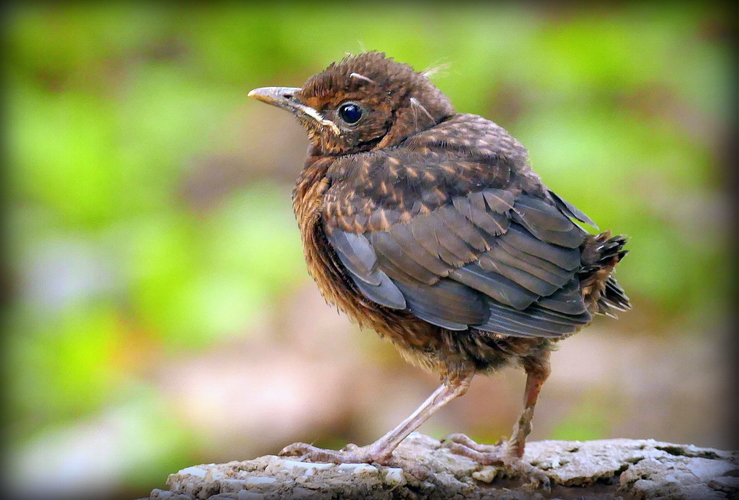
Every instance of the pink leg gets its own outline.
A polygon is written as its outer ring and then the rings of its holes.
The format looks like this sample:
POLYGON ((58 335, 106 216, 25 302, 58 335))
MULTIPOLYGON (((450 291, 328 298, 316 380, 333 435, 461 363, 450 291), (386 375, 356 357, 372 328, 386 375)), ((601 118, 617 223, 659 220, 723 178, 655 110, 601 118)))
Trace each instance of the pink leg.
POLYGON ((385 463, 391 456, 393 451, 400 443, 404 439, 441 408, 454 399, 466 393, 472 379, 472 374, 466 378, 459 380, 451 380, 445 379, 440 387, 412 414, 392 430, 372 444, 362 447, 351 444, 344 449, 339 451, 321 449, 305 443, 295 443, 285 447, 279 455, 300 455, 313 461, 318 462, 347 463, 385 463))
POLYGON ((526 439, 532 430, 532 420, 535 406, 537 402, 541 389, 551 372, 548 354, 546 359, 542 360, 531 367, 526 367, 527 375, 527 379, 524 400, 524 409, 514 427, 509 443, 509 449, 519 458, 523 457, 526 439))
POLYGON ((547 476, 527 464, 523 465, 520 461, 524 454, 526 439, 532 429, 532 420, 536 403, 542 387, 550 373, 549 352, 534 360, 525 361, 524 366, 527 376, 524 398, 524 408, 515 425, 510 439, 502 445, 482 445, 477 443, 463 434, 453 434, 445 438, 445 443, 454 453, 466 456, 483 464, 504 464, 508 466, 515 466, 523 472, 544 483, 547 476))

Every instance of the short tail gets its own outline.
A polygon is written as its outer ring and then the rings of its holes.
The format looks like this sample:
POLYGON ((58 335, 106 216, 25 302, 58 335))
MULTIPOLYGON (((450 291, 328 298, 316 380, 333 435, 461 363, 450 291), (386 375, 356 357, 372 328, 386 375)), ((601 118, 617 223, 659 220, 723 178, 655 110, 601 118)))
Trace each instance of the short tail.
POLYGON ((584 245, 582 257, 583 268, 579 275, 584 298, 589 309, 593 312, 615 317, 615 311, 625 311, 631 308, 630 302, 624 291, 612 275, 614 269, 628 252, 624 247, 627 241, 625 236, 621 235, 611 237, 610 230, 598 235, 590 237, 584 245))

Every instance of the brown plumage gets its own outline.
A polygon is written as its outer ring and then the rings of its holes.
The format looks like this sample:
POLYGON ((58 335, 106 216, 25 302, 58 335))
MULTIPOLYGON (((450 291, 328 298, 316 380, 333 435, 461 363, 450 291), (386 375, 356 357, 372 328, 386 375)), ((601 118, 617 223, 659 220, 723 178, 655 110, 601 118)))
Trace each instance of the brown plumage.
POLYGON ((287 447, 282 453, 301 454, 318 461, 387 463, 398 443, 443 405, 465 393, 474 374, 492 372, 511 363, 522 365, 528 376, 523 411, 510 440, 503 447, 480 446, 462 435, 451 436, 446 445, 483 463, 519 464, 539 391, 549 372, 549 354, 553 343, 580 330, 597 314, 629 309, 629 300, 610 273, 625 254, 623 236, 590 235, 572 220, 594 225, 585 214, 548 189, 529 166, 527 150, 501 127, 479 116, 455 113, 448 99, 422 74, 375 51, 344 59, 309 79, 302 88, 265 88, 253 90, 249 96, 291 111, 307 130, 312 145, 292 197, 300 229, 308 268, 325 299, 340 308, 361 325, 368 326, 393 342, 406 359, 438 374, 443 384, 413 415, 375 443, 361 448, 351 445, 341 451, 323 450, 300 443, 287 447))

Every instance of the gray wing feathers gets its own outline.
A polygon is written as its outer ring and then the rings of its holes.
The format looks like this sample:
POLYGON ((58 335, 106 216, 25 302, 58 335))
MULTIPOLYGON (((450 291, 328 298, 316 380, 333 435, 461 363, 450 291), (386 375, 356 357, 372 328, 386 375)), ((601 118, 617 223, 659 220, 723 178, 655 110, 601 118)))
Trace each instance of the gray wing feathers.
POLYGON ((376 264, 377 260, 375 252, 369 242, 363 235, 345 232, 340 230, 326 231, 327 238, 356 285, 365 296, 377 303, 393 309, 405 309, 407 304, 403 295, 386 274, 377 268, 376 264))
POLYGON ((336 251, 342 263, 353 275, 371 285, 380 285, 380 281, 379 273, 375 273, 376 255, 368 240, 361 234, 348 233, 340 230, 327 231, 327 238, 336 251))
POLYGON ((357 288, 369 299, 389 308, 407 310, 425 321, 450 330, 465 330, 469 327, 500 334, 525 337, 555 337, 574 332, 591 319, 583 301, 576 275, 581 266, 580 246, 588 235, 569 218, 592 223, 582 212, 552 193, 552 201, 496 189, 489 189, 452 199, 452 203, 415 217, 408 222, 393 224, 389 230, 354 234, 334 228, 327 230, 328 239, 357 288))
POLYGON ((581 222, 586 223, 592 226, 596 229, 599 229, 597 225, 583 212, 573 205, 552 191, 548 191, 548 192, 554 201, 556 205, 564 214, 581 222))
POLYGON ((460 283, 447 279, 442 279, 432 286, 413 286, 397 283, 398 287, 406 298, 409 310, 418 317, 438 326, 453 330, 466 330, 469 325, 479 324, 485 321, 488 315, 487 304, 482 295, 460 283))
POLYGON ((521 195, 517 200, 511 213, 512 219, 524 226, 539 239, 545 242, 573 249, 577 248, 585 241, 586 233, 575 224, 554 205, 550 205, 544 201, 530 196, 521 195))
POLYGON ((401 292, 385 273, 379 273, 381 277, 381 283, 377 286, 371 285, 363 281, 352 276, 353 280, 362 293, 370 299, 379 304, 392 309, 406 309, 407 305, 405 298, 401 292))
POLYGON ((477 263, 472 263, 456 269, 450 275, 451 278, 481 292, 497 301, 511 306, 519 310, 524 309, 540 297, 534 293, 527 290, 511 280, 497 273, 485 272, 477 263))

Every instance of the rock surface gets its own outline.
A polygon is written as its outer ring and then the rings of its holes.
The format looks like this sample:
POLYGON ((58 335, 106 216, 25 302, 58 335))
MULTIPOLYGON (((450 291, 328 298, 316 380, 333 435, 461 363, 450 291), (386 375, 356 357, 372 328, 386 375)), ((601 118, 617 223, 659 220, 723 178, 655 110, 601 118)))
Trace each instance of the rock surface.
POLYGON ((524 460, 543 471, 550 480, 550 487, 537 486, 515 472, 494 466, 482 466, 463 456, 454 455, 437 440, 414 432, 396 449, 390 467, 364 464, 323 464, 302 462, 296 457, 263 456, 252 460, 189 467, 169 476, 167 483, 169 490, 153 490, 149 499, 154 500, 226 499, 241 500, 315 499, 347 499, 360 498, 383 499, 598 499, 665 499, 706 500, 739 498, 739 453, 645 440, 615 439, 583 442, 561 441, 528 442, 524 460))

